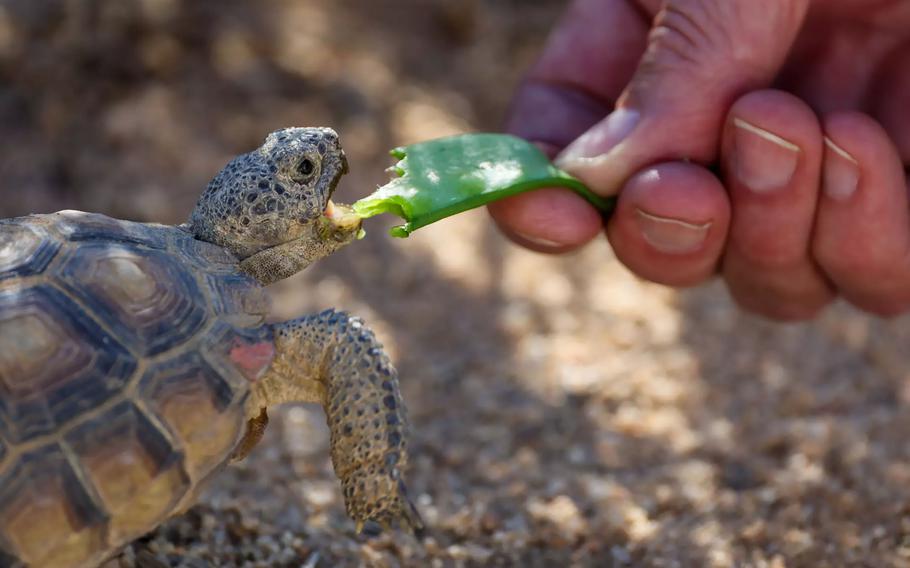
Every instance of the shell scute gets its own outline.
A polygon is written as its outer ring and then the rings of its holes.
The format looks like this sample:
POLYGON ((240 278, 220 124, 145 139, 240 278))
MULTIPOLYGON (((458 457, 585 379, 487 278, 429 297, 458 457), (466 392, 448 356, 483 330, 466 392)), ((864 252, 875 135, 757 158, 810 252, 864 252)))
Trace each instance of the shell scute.
POLYGON ((29 223, 23 220, 0 222, 0 280, 19 276, 23 277, 41 273, 55 256, 60 247, 60 243, 39 226, 29 223))
POLYGON ((104 547, 104 529, 108 516, 95 502, 90 492, 81 482, 60 447, 52 445, 22 456, 13 468, 0 476, 0 539, 9 554, 32 566, 73 565, 87 561, 104 547))
POLYGON ((156 227, 145 224, 115 219, 101 214, 70 210, 66 210, 49 215, 56 230, 65 238, 70 241, 90 241, 113 242, 144 245, 151 248, 162 249, 166 248, 167 244, 165 235, 167 227, 156 227))
POLYGON ((222 248, 198 241, 178 228, 132 223, 77 211, 0 221, 0 566, 78 565, 99 562, 114 548, 147 531, 187 502, 204 481, 226 461, 245 431, 245 403, 252 383, 270 362, 274 348, 264 319, 269 307, 267 296, 254 280, 239 273, 236 258, 222 248))
POLYGON ((196 334, 207 322, 207 308, 204 296, 199 290, 195 279, 179 261, 165 252, 141 248, 123 244, 99 243, 87 243, 70 252, 59 272, 59 277, 68 291, 83 302, 122 341, 134 352, 144 356, 153 356, 180 345, 196 334))
POLYGON ((88 481, 94 488, 110 517, 107 536, 110 542, 120 542, 139 536, 167 516, 189 489, 190 481, 182 467, 183 455, 175 450, 160 428, 130 402, 124 402, 79 425, 66 436, 66 441, 75 454, 88 481))
POLYGON ((63 293, 48 284, 0 293, 0 423, 7 441, 16 444, 51 432, 88 409, 96 407, 121 390, 135 370, 136 362, 122 345, 102 329, 63 293))
POLYGON ((213 305, 216 314, 238 327, 254 327, 262 324, 268 315, 271 307, 271 303, 268 294, 250 277, 243 274, 232 274, 228 275, 206 275, 206 286, 212 291, 213 305))
POLYGON ((213 368, 197 352, 189 352, 170 360, 164 361, 149 368, 139 382, 140 397, 168 429, 185 456, 185 467, 195 481, 203 478, 224 461, 239 439, 245 419, 242 399, 247 393, 244 385, 239 389, 213 368))

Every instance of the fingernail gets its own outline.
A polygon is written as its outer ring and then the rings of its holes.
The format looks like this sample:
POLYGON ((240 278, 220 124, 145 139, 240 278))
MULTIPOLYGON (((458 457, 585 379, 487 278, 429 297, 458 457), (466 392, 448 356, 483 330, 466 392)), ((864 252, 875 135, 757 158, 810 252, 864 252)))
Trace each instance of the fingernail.
POLYGON ((530 235, 516 231, 513 233, 521 239, 533 244, 545 247, 552 248, 565 247, 565 244, 550 240, 542 237, 530 235))
POLYGON ((801 149, 795 144, 771 132, 767 131, 739 118, 734 118, 733 123, 736 128, 734 139, 734 167, 737 178, 747 187, 757 193, 768 193, 786 187, 790 182, 796 170, 801 149))
POLYGON ((607 153, 629 135, 638 123, 640 116, 637 111, 630 109, 617 109, 600 123, 594 126, 568 146, 557 158, 554 162, 560 167, 571 172, 576 169, 595 166, 604 158, 607 153))
POLYGON ((823 171, 823 188, 826 195, 834 200, 845 200, 854 194, 858 186, 860 174, 859 164, 854 157, 826 136, 824 142, 826 147, 825 151, 823 171))
POLYGON ((659 216, 636 209, 638 223, 644 238, 650 245, 661 252, 672 254, 683 254, 693 252, 700 248, 704 242, 713 222, 695 223, 659 216))

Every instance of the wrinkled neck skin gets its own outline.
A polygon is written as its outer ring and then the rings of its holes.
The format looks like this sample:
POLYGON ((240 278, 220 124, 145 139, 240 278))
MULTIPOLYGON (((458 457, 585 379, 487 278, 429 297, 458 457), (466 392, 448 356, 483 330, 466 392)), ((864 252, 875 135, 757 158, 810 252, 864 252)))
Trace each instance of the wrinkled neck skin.
POLYGON ((318 260, 329 255, 350 243, 356 238, 360 230, 360 218, 344 222, 326 217, 318 217, 306 227, 302 236, 288 242, 262 250, 240 261, 240 269, 254 278, 264 286, 291 276, 318 260))

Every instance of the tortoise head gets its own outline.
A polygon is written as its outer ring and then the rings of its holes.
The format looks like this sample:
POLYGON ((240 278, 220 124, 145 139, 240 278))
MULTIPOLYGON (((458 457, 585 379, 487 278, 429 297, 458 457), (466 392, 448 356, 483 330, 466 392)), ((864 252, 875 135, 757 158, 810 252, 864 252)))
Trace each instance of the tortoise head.
POLYGON ((333 241, 332 249, 352 241, 360 229, 360 219, 347 207, 334 205, 330 199, 342 175, 348 171, 347 162, 337 134, 331 128, 287 128, 270 133, 261 147, 230 161, 210 183, 198 202, 190 218, 189 228, 197 238, 225 247, 242 260, 267 249, 295 241, 307 241, 300 244, 313 247, 325 244, 317 241, 333 241))

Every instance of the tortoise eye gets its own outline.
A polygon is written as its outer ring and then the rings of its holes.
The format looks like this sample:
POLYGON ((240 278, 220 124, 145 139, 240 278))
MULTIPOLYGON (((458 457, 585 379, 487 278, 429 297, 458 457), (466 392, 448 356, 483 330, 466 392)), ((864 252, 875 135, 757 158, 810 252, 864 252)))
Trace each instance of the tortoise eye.
POLYGON ((299 177, 304 180, 310 177, 316 169, 313 161, 308 158, 304 158, 297 166, 296 171, 299 177))

